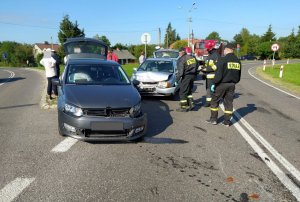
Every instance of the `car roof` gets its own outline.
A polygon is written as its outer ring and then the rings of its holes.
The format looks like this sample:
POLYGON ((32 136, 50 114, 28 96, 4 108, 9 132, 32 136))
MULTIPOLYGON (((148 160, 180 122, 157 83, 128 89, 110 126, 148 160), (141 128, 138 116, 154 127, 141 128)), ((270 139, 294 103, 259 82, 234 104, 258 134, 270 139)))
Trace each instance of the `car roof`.
POLYGON ((97 39, 84 37, 77 37, 73 38, 67 38, 64 44, 66 44, 74 42, 80 42, 85 41, 92 42, 100 44, 104 46, 107 46, 104 42, 97 39))
POLYGON ((174 61, 174 58, 147 58, 146 61, 148 60, 151 61, 174 61))
POLYGON ((179 50, 173 49, 161 49, 154 51, 156 52, 165 51, 178 52, 179 52, 179 50))
POLYGON ((71 58, 73 59, 69 59, 68 64, 94 64, 111 65, 115 65, 119 66, 120 64, 114 61, 110 60, 106 60, 98 58, 71 58))

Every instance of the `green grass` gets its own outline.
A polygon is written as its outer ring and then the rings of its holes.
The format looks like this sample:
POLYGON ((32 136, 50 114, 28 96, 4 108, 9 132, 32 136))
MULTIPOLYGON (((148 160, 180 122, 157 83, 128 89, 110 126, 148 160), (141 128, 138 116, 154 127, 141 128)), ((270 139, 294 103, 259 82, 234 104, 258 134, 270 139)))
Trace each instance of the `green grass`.
POLYGON ((133 72, 133 68, 135 68, 139 67, 139 64, 137 63, 132 63, 123 65, 122 66, 129 77, 131 77, 133 72))
POLYGON ((257 69, 257 73, 265 79, 266 79, 274 83, 294 92, 299 93, 300 93, 300 63, 296 63, 298 64, 283 64, 283 77, 279 79, 280 69, 281 65, 274 65, 274 67, 270 66, 266 66, 266 68, 264 72, 262 67, 261 67, 257 69))
MULTIPOLYGON (((300 86, 300 64, 287 64, 283 65, 283 76, 281 79, 282 81, 294 84, 300 86)), ((271 76, 275 79, 279 79, 280 69, 281 65, 274 65, 274 67, 266 67, 266 70, 263 72, 271 76)))

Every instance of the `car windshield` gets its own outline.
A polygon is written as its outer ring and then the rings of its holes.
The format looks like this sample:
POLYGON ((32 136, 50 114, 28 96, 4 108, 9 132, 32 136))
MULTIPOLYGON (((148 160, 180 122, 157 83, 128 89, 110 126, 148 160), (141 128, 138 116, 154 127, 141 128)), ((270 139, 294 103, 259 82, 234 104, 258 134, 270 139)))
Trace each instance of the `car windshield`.
POLYGON ((199 43, 195 43, 195 49, 205 49, 205 42, 197 42, 199 43))
POLYGON ((69 64, 66 78, 66 82, 67 84, 88 85, 125 85, 130 84, 130 82, 126 74, 122 68, 121 66, 111 65, 94 65, 96 64, 90 65, 86 65, 73 64, 75 65, 70 65, 69 64))
POLYGON ((172 61, 160 61, 146 60, 138 69, 137 71, 145 71, 158 72, 162 72, 173 73, 174 72, 173 63, 172 61))
POLYGON ((178 58, 179 56, 179 52, 175 51, 156 51, 155 53, 155 57, 158 58, 163 58, 161 57, 170 58, 178 58))

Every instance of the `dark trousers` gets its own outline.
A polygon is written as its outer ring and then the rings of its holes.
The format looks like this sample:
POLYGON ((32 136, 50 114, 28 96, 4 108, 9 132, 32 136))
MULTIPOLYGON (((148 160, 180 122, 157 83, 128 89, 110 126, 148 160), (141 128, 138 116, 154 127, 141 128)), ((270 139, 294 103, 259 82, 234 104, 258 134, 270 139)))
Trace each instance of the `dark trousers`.
POLYGON ((211 112, 211 119, 216 121, 218 117, 218 109, 220 100, 223 99, 224 106, 225 110, 224 115, 224 121, 230 121, 233 111, 233 101, 234 97, 235 85, 234 83, 220 83, 216 88, 215 93, 212 93, 211 108, 210 106, 211 112))
POLYGON ((57 77, 55 76, 53 77, 47 77, 48 84, 47 87, 47 94, 50 95, 52 94, 52 90, 54 94, 57 95, 58 95, 57 88, 57 86, 52 84, 52 79, 57 77))
POLYGON ((186 100, 188 96, 192 94, 193 83, 195 78, 195 75, 191 74, 192 75, 187 75, 183 76, 183 77, 181 81, 179 92, 180 101, 181 100, 186 100))
POLYGON ((60 75, 60 69, 59 65, 60 64, 56 65, 56 75, 58 79, 60 75))

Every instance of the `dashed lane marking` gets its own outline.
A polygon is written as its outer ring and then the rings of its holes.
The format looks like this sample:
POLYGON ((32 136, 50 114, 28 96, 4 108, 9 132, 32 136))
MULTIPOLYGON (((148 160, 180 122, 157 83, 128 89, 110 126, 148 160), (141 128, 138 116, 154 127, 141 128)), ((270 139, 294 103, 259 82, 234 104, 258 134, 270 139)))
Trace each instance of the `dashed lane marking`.
POLYGON ((22 193, 22 191, 32 183, 35 179, 36 178, 16 178, 16 179, 8 184, 1 190, 0 191, 0 202, 9 202, 14 200, 18 195, 22 193))
POLYGON ((51 150, 51 152, 56 153, 62 153, 68 151, 77 141, 78 143, 78 140, 70 137, 68 137, 66 138, 51 150))

